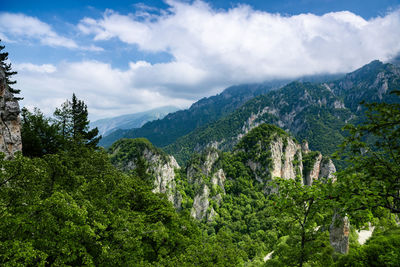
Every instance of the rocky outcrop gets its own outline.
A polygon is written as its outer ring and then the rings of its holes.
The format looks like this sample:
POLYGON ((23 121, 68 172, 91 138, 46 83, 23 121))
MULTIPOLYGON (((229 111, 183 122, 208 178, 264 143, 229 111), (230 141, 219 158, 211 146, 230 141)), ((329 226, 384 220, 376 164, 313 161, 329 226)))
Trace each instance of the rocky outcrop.
POLYGON ((207 211, 209 207, 209 197, 210 191, 207 185, 204 184, 201 190, 195 197, 193 202, 193 206, 191 210, 191 216, 198 220, 202 220, 207 215, 207 211))
POLYGON ((162 193, 166 194, 168 199, 177 209, 181 209, 182 197, 176 186, 175 170, 180 168, 174 157, 166 155, 164 152, 156 148, 146 139, 139 138, 137 139, 122 139, 113 144, 110 149, 111 157, 111 162, 118 168, 127 172, 136 172, 139 177, 152 184, 154 193, 162 193))
POLYGON ((349 240, 350 226, 349 221, 347 217, 342 217, 339 213, 335 213, 334 217, 333 215, 332 223, 329 230, 330 234, 330 243, 337 253, 347 254, 349 250, 349 240))
POLYGON ((307 141, 305 140, 304 139, 301 145, 301 149, 303 154, 306 154, 310 152, 309 145, 307 141))
POLYGON ((316 157, 311 157, 311 159, 313 163, 311 169, 306 172, 305 175, 305 184, 308 185, 312 185, 313 181, 318 179, 319 177, 321 166, 322 158, 322 154, 318 153, 316 157))
POLYGON ((213 220, 214 217, 218 215, 212 206, 210 209, 210 202, 212 201, 219 205, 222 203, 222 195, 225 194, 225 186, 226 176, 223 169, 215 167, 219 157, 217 149, 209 148, 196 160, 193 161, 187 168, 187 176, 189 184, 195 184, 202 189, 198 192, 197 192, 193 200, 193 205, 191 211, 191 216, 198 220, 201 220, 205 218, 209 221, 213 220))
POLYGON ((304 178, 304 184, 308 185, 312 185, 314 180, 327 179, 331 179, 334 181, 336 180, 336 176, 334 175, 336 171, 336 167, 331 159, 327 157, 323 157, 321 153, 314 154, 309 154, 305 156, 306 161, 310 161, 305 163, 309 167, 305 169, 304 178))
POLYGON ((199 160, 199 162, 193 163, 188 166, 186 172, 189 183, 201 183, 202 181, 201 175, 207 176, 209 176, 212 174, 212 170, 213 166, 218 159, 219 155, 217 150, 212 148, 208 148, 210 149, 205 150, 201 156, 199 160))
POLYGON ((13 158, 14 154, 19 151, 22 151, 21 128, 21 124, 19 116, 20 110, 18 102, 10 91, 10 89, 6 82, 6 77, 3 69, 0 66, 0 152, 4 153, 7 159, 13 158))
POLYGON ((211 172, 212 168, 214 164, 217 160, 219 157, 218 152, 215 150, 211 150, 206 153, 206 158, 202 165, 201 164, 202 172, 207 176, 211 174, 211 172))
POLYGON ((302 165, 302 159, 301 146, 296 143, 293 139, 288 137, 284 142, 281 137, 275 141, 271 143, 271 157, 273 161, 271 173, 271 177, 280 177, 286 179, 294 179, 299 173, 301 176, 303 166, 302 165))
POLYGON ((331 179, 334 181, 336 181, 336 176, 334 175, 336 172, 336 168, 333 162, 330 158, 325 158, 327 159, 323 159, 320 165, 319 179, 331 179))
POLYGON ((214 173, 211 179, 211 183, 214 185, 219 186, 225 193, 224 183, 225 185, 226 177, 224 171, 221 169, 218 170, 218 171, 214 173))
POLYGON ((169 201, 173 203, 176 208, 180 208, 182 200, 181 194, 177 191, 176 187, 175 178, 175 170, 180 168, 178 164, 173 156, 168 156, 167 160, 163 160, 162 156, 146 148, 143 152, 143 156, 147 161, 149 166, 147 170, 148 173, 154 176, 154 188, 152 191, 155 193, 165 193, 167 196, 169 201))
POLYGON ((303 167, 302 160, 302 151, 301 147, 294 138, 280 128, 270 124, 262 124, 252 130, 240 140, 234 153, 240 154, 242 158, 246 159, 246 164, 252 171, 256 180, 262 183, 266 183, 270 180, 276 177, 280 177, 286 179, 293 179, 298 176, 302 177, 302 171, 303 167))

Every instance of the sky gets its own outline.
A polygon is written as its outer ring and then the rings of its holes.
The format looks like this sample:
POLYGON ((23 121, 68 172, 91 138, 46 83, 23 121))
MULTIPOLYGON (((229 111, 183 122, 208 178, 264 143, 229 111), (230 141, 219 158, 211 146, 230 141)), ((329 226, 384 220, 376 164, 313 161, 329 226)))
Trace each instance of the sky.
POLYGON ((91 120, 144 111, 171 104, 185 109, 198 99, 219 93, 226 87, 237 84, 261 82, 281 78, 293 78, 306 75, 350 72, 376 59, 387 61, 400 54, 400 0, 275 0, 233 1, 217 0, 213 1, 153 0, 133 1, 119 0, 109 1, 82 0, 54 1, 0 0, 0 37, 14 69, 18 71, 16 88, 21 89, 22 100, 19 105, 32 109, 37 106, 47 115, 51 115, 53 111, 74 93, 87 104, 91 120))

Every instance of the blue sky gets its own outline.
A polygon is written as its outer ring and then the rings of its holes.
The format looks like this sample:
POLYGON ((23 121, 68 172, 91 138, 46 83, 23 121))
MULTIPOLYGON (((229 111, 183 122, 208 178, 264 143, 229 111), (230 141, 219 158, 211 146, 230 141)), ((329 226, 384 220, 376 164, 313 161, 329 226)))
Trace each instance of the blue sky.
POLYGON ((218 93, 229 85, 320 73, 348 72, 374 59, 387 60, 400 53, 400 2, 393 0, 367 1, 318 0, 222 1, 173 1, 96 1, 92 0, 48 1, 13 1, 3 0, 0 6, 0 34, 14 68, 19 72, 16 78, 24 100, 21 104, 30 108, 39 107, 48 115, 74 92, 87 103, 92 119, 137 112, 170 104, 184 108, 200 98, 218 93))

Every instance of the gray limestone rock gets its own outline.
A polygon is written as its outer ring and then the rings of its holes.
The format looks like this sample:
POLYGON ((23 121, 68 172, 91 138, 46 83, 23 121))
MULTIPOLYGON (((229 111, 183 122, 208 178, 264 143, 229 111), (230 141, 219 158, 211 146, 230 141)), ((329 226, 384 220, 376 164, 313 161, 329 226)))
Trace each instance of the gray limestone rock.
MULTIPOLYGON (((182 197, 176 187, 175 176, 175 169, 179 169, 180 167, 173 156, 164 157, 150 149, 145 148, 142 153, 142 156, 146 162, 147 160, 148 166, 146 172, 151 175, 154 179, 153 183, 154 187, 152 191, 155 193, 162 193, 166 194, 169 201, 174 204, 176 210, 181 208, 182 197)), ((123 170, 133 170, 137 168, 137 158, 133 158, 124 166, 123 170)))
POLYGON ((320 173, 322 158, 322 154, 319 153, 316 157, 314 162, 313 166, 309 172, 310 173, 306 173, 305 182, 306 185, 312 185, 314 180, 316 180, 320 177, 320 173))
POLYGON ((21 124, 19 116, 20 110, 18 102, 10 91, 9 86, 7 85, 4 71, 0 66, 0 152, 4 153, 7 159, 13 158, 14 154, 19 151, 22 151, 21 128, 21 124))
POLYGON ((350 225, 349 221, 347 217, 342 217, 339 213, 335 213, 334 217, 333 215, 332 223, 329 230, 330 232, 330 243, 337 253, 347 254, 349 250, 349 241, 350 225))
POLYGON ((302 159, 301 146, 295 142, 292 138, 287 137, 285 141, 280 138, 278 138, 270 144, 271 155, 272 163, 272 168, 270 169, 270 173, 272 178, 276 177, 280 177, 286 179, 294 179, 298 175, 302 176, 302 168, 303 170, 302 159))
POLYGON ((336 172, 336 168, 333 162, 330 158, 326 159, 323 159, 321 163, 319 177, 319 179, 331 179, 334 181, 336 180, 336 176, 334 175, 336 172))
POLYGON ((193 206, 191 210, 191 216, 198 220, 202 220, 207 215, 207 211, 209 206, 209 197, 210 191, 207 185, 203 185, 203 186, 200 193, 196 195, 193 202, 193 206))
POLYGON ((224 186, 226 179, 226 177, 224 171, 221 169, 218 170, 218 171, 214 173, 211 179, 211 182, 213 185, 217 185, 221 187, 221 189, 225 192, 224 186))

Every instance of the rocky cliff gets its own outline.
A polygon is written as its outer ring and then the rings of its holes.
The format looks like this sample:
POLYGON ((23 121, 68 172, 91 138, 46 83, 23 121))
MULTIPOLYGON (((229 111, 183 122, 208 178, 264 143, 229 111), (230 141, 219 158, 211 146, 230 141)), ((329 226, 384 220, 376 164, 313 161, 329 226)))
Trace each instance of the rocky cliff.
MULTIPOLYGON (((232 152, 234 156, 239 159, 243 164, 249 168, 249 172, 257 181, 265 186, 265 193, 271 192, 267 182, 276 177, 280 177, 286 179, 294 179, 298 177, 303 181, 305 185, 312 185, 312 182, 317 179, 335 179, 334 173, 336 169, 331 159, 322 156, 320 152, 309 151, 307 141, 301 145, 291 136, 281 129, 275 126, 266 124, 263 124, 251 130, 245 135, 241 139, 238 144, 232 152)), ((211 220, 213 216, 218 215, 210 203, 214 203, 219 206, 223 198, 225 191, 224 185, 227 178, 224 169, 219 165, 220 156, 220 152, 214 148, 208 148, 201 154, 189 161, 186 171, 187 180, 189 185, 195 185, 196 190, 191 209, 191 213, 193 217, 199 220, 206 219, 211 220)), ((235 177, 231 177, 228 179, 235 179, 235 177)))
POLYGON ((286 179, 293 179, 297 177, 302 178, 304 184, 311 185, 313 180, 325 178, 331 179, 335 179, 334 173, 337 171, 331 159, 327 157, 323 157, 320 152, 310 151, 306 141, 301 145, 291 136, 281 129, 275 126, 266 124, 262 124, 252 130, 246 135, 242 139, 238 144, 236 153, 243 153, 249 167, 255 175, 257 180, 261 182, 265 182, 276 177, 280 177, 286 179))
POLYGON ((121 139, 110 148, 111 158, 114 165, 120 169, 127 172, 134 172, 142 178, 147 180, 152 184, 154 193, 165 193, 168 199, 177 209, 181 208, 182 197, 176 186, 175 175, 175 170, 179 169, 180 167, 173 156, 168 156, 160 150, 156 148, 149 142, 145 139, 121 139))
MULTIPOLYGON (((143 179, 147 179, 153 186, 153 192, 166 194, 168 199, 176 208, 189 211, 194 219, 208 223, 216 223, 221 216, 226 216, 225 201, 231 201, 235 190, 232 191, 232 181, 243 178, 232 175, 232 168, 244 168, 246 179, 252 179, 262 190, 261 194, 268 194, 272 191, 268 182, 276 177, 287 179, 301 178, 305 186, 311 185, 316 179, 335 179, 336 168, 331 160, 320 153, 309 150, 307 142, 299 144, 294 137, 274 125, 263 124, 251 130, 243 136, 235 148, 230 153, 224 153, 214 148, 208 148, 200 154, 193 154, 186 167, 182 170, 173 157, 156 148, 147 139, 124 139, 117 142, 110 148, 112 162, 119 168, 128 172, 134 172, 143 179), (227 173, 231 174, 227 178, 227 173)), ((346 252, 346 245, 348 248, 348 222, 342 219, 341 225, 331 224, 331 243, 338 252, 346 252)))
POLYGON ((187 174, 188 184, 197 185, 196 188, 201 188, 196 193, 193 201, 193 205, 191 209, 191 216, 199 220, 206 219, 211 222, 218 214, 210 204, 211 203, 215 203, 216 205, 220 205, 225 191, 224 186, 226 178, 223 169, 217 167, 217 163, 220 157, 220 156, 217 150, 210 148, 202 153, 199 157, 195 157, 190 163, 187 168, 187 174))
POLYGON ((13 158, 14 154, 18 151, 22 151, 21 130, 21 124, 19 116, 20 112, 18 101, 14 97, 14 95, 10 92, 9 87, 6 82, 6 77, 3 69, 0 67, 0 152, 4 153, 7 159, 13 158))
POLYGON ((350 225, 349 221, 347 217, 343 217, 336 213, 333 217, 332 222, 330 226, 329 233, 330 231, 330 243, 335 250, 337 252, 343 254, 347 254, 349 250, 349 241, 350 225))
POLYGON ((330 158, 324 156, 319 152, 315 152, 309 151, 307 152, 303 151, 303 159, 304 165, 303 176, 303 180, 305 185, 312 185, 314 180, 323 179, 332 179, 334 182, 336 178, 334 174, 336 172, 336 168, 333 162, 330 158))

